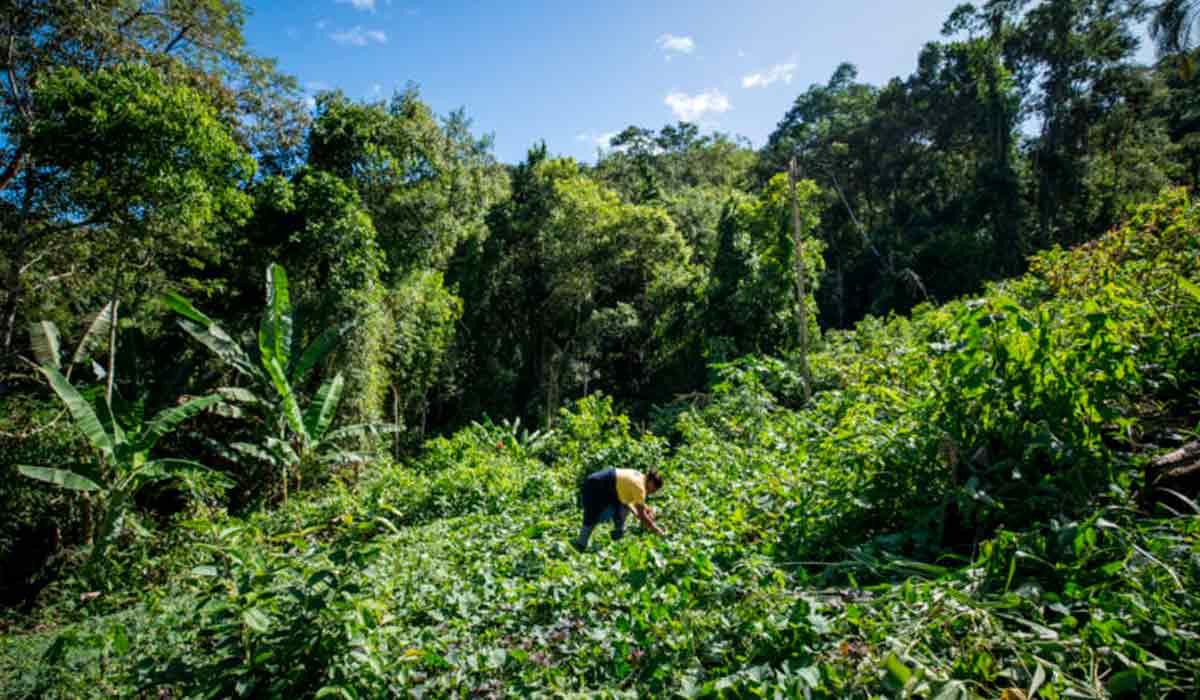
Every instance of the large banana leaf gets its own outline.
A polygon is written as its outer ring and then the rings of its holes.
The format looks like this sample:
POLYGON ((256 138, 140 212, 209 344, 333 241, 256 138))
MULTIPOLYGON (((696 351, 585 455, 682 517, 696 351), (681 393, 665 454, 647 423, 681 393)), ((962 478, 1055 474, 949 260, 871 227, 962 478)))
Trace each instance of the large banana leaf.
POLYGON ((52 367, 61 371, 60 340, 60 335, 57 327, 52 321, 44 320, 30 323, 30 338, 33 354, 39 365, 52 367))
POLYGON ((99 339, 109 335, 116 311, 116 302, 110 302, 90 317, 86 325, 86 330, 71 358, 71 364, 79 363, 85 358, 92 344, 99 339))
POLYGON ((332 380, 323 384, 310 404, 304 415, 304 422, 306 430, 314 442, 320 442, 334 417, 342 394, 344 382, 342 373, 338 373, 332 380))
POLYGON ((235 442, 230 445, 231 449, 239 453, 269 464, 276 465, 280 460, 277 456, 257 445, 243 442, 235 442))
POLYGON ((140 478, 160 479, 173 477, 184 471, 206 470, 206 466, 191 460, 172 458, 163 458, 146 462, 139 471, 140 478))
POLYGON ((23 465, 18 465, 19 472, 27 477, 53 484, 62 488, 75 491, 98 491, 102 488, 91 480, 85 477, 70 471, 61 469, 23 465))
POLYGON ((266 447, 275 454, 284 465, 294 465, 300 462, 299 456, 287 442, 274 438, 269 437, 266 440, 266 447))
POLYGON ((232 367, 241 373, 255 379, 261 378, 260 374, 244 349, 220 327, 214 324, 203 326, 187 319, 179 319, 178 324, 188 333, 211 350, 232 367))
POLYGON ((139 447, 145 451, 154 446, 157 440, 183 421, 197 414, 222 400, 221 395, 213 394, 191 400, 181 405, 166 409, 158 413, 147 426, 143 434, 139 447))
POLYGON ((267 271, 266 295, 267 307, 260 322, 259 337, 259 345, 264 366, 273 357, 284 369, 290 364, 293 327, 293 321, 286 273, 283 267, 277 264, 271 264, 267 271))
POLYGON ((290 426, 295 433, 303 438, 306 443, 310 441, 310 437, 305 427, 304 420, 295 394, 285 376, 282 365, 273 357, 265 361, 265 365, 281 401, 284 415, 290 426))
POLYGON ((174 292, 168 290, 161 298, 166 305, 180 315, 202 326, 206 327, 216 325, 212 319, 198 310, 194 306, 189 300, 174 292))
POLYGON ((75 421, 77 427, 95 448, 99 450, 106 456, 112 458, 114 447, 113 440, 103 427, 95 412, 90 405, 58 370, 51 367, 38 368, 47 378, 52 388, 64 403, 75 421))
POLYGON ((219 396, 227 401, 249 404, 263 404, 264 402, 252 391, 248 389, 240 387, 220 387, 215 390, 219 396))
POLYGON ((192 439, 200 443, 219 457, 238 466, 242 464, 240 453, 223 443, 196 432, 188 432, 187 435, 192 439))

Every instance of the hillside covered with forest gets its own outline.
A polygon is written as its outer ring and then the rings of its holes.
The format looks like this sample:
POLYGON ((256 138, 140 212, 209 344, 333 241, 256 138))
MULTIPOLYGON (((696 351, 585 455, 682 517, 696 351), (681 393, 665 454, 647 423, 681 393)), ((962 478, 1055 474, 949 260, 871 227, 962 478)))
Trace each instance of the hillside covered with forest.
POLYGON ((16 1, 0 15, 0 651, 0 698, 656 697, 1193 698, 1200 684, 1200 124, 1196 2, 1000 0, 958 8, 920 53, 914 73, 873 86, 848 63, 799 93, 763 145, 688 122, 624 129, 588 164, 532 143, 520 164, 500 163, 464 111, 436 115, 414 85, 383 100, 357 100, 333 89, 308 102, 299 83, 246 43, 239 0, 68 2, 16 1), (664 536, 636 528, 620 541, 601 526, 585 552, 573 550, 583 478, 608 467, 661 472, 666 484, 651 500, 664 536), (1134 59, 1144 41, 1157 45, 1152 66, 1134 59))

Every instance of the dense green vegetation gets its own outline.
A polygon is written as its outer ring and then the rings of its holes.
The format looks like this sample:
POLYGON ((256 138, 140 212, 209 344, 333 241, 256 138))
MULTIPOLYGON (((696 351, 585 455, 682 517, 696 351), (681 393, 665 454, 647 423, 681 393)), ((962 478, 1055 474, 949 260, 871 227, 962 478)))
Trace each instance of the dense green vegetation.
POLYGON ((157 697, 596 697, 1193 697, 1200 693, 1200 469, 1194 457, 1173 472, 1159 466, 1161 453, 1200 441, 1200 218, 1193 2, 999 1, 956 9, 911 76, 868 86, 848 64, 800 94, 763 149, 686 124, 625 129, 593 166, 553 156, 540 144, 518 165, 499 165, 463 113, 435 116, 413 88, 377 103, 324 92, 308 112, 293 81, 244 47, 237 0, 17 2, 0 19, 8 44, 0 124, 0 698, 157 697), (578 523, 577 486, 587 473, 612 466, 660 469, 667 485, 654 501, 668 535, 610 541, 603 527, 583 555, 568 545, 578 523), (1138 27, 1148 20, 1163 54, 1155 67, 1134 64, 1138 27))

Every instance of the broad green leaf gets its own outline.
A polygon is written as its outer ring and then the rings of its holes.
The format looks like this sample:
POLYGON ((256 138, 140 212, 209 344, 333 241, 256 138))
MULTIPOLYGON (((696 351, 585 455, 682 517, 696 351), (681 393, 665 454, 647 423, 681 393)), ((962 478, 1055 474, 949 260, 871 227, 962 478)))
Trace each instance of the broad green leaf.
POLYGON ((172 291, 169 291, 162 295, 161 300, 171 309, 180 315, 202 326, 210 326, 215 325, 215 321, 195 308, 193 304, 187 299, 172 291))
POLYGON ((153 446, 158 439, 169 432, 180 423, 222 400, 220 395, 213 394, 191 400, 181 405, 166 409, 158 413, 150 422, 142 436, 140 445, 142 449, 148 449, 153 446))
POLYGON ((274 437, 266 439, 266 445, 269 450, 274 453, 279 461, 286 465, 298 464, 300 458, 289 444, 274 437))
POLYGON ((338 373, 332 380, 322 385, 304 415, 304 424, 308 434, 316 442, 320 442, 334 417, 342 394, 344 382, 342 373, 338 373))
POLYGON ((261 447, 249 443, 241 442, 235 442, 230 445, 231 449, 237 452, 270 464, 275 464, 279 461, 277 457, 261 447))
POLYGON ((239 387, 221 387, 216 389, 216 393, 226 400, 249 404, 264 403, 252 390, 239 387))
POLYGON ((140 468, 140 475, 147 478, 161 479, 176 476, 185 471, 208 470, 203 464, 190 460, 174 458, 162 458, 148 461, 140 468))
POLYGON ((23 465, 18 465, 19 472, 27 477, 53 484, 62 488, 75 491, 100 491, 101 487, 88 478, 67 470, 23 465))
POLYGON ((177 324, 233 368, 243 374, 253 378, 258 379, 260 375, 247 352, 222 329, 214 324, 206 327, 195 323, 187 319, 178 319, 177 324))
POLYGON ((112 438, 104 429, 99 419, 91 406, 59 371, 51 367, 43 367, 39 370, 47 377, 52 388, 64 403, 75 421, 76 426, 96 449, 108 457, 112 457, 114 447, 112 438))
POLYGON ((258 608, 250 608, 243 612, 243 621, 247 627, 260 634, 265 633, 269 630, 271 621, 268 615, 258 608))
POLYGON ((86 330, 71 358, 71 364, 80 363, 86 356, 91 346, 96 340, 109 335, 116 311, 116 302, 110 302, 90 317, 86 324, 86 330))
POLYGON ((1198 301, 1200 301, 1200 286, 1199 286, 1182 276, 1177 275, 1176 277, 1178 285, 1185 291, 1198 301))
POLYGON ((130 641, 126 629, 123 625, 118 625, 113 629, 112 636, 112 642, 113 650, 117 656, 123 656, 130 650, 130 641))
POLYGON ((259 344, 263 364, 267 365, 272 358, 283 368, 290 366, 290 360, 293 326, 292 312, 289 295, 287 277, 283 267, 277 264, 271 264, 267 271, 266 296, 266 308, 260 323, 259 336, 259 344))
POLYGON ((900 660, 893 652, 886 657, 884 662, 884 666, 889 678, 899 687, 903 689, 912 676, 912 671, 904 664, 900 660))
POLYGON ((284 373, 281 365, 276 358, 265 359, 264 364, 269 374, 279 396, 285 418, 292 430, 306 442, 310 440, 297 399, 284 373))
POLYGON ((30 337, 33 354, 38 363, 43 366, 49 366, 61 371, 60 338, 57 326, 51 321, 30 322, 30 337))

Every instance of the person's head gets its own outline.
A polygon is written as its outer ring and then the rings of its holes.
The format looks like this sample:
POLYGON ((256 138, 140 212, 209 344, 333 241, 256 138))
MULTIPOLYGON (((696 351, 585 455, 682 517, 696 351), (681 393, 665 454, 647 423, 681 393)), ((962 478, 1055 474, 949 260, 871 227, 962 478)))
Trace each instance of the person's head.
POLYGON ((661 489, 663 482, 662 476, 655 469, 651 469, 646 472, 645 480, 647 495, 651 494, 661 489))

